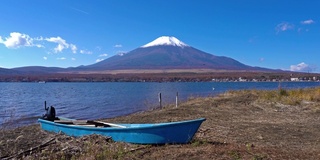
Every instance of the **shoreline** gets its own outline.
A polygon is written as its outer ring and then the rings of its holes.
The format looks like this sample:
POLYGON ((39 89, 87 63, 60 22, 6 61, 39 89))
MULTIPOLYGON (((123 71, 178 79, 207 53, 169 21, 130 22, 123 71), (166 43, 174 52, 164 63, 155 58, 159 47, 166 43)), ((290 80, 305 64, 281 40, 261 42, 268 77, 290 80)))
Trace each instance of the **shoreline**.
POLYGON ((257 90, 251 90, 231 91, 212 97, 191 98, 180 104, 177 109, 173 104, 168 105, 161 109, 157 109, 109 119, 105 119, 102 121, 127 123, 148 123, 184 120, 202 117, 207 119, 201 126, 194 138, 189 144, 182 145, 178 144, 157 146, 149 145, 140 145, 112 142, 104 137, 95 135, 76 138, 42 131, 38 125, 26 126, 6 131, 0 130, 1 139, 0 142, 0 157, 12 155, 39 145, 52 139, 55 140, 44 147, 24 155, 28 159, 42 158, 51 159, 59 159, 63 158, 68 159, 74 158, 79 159, 95 158, 112 159, 143 159, 147 158, 158 159, 188 159, 192 158, 213 159, 251 159, 255 158, 266 159, 316 159, 320 153, 320 127, 317 120, 320 115, 320 87, 310 89, 284 90, 261 91, 257 90))

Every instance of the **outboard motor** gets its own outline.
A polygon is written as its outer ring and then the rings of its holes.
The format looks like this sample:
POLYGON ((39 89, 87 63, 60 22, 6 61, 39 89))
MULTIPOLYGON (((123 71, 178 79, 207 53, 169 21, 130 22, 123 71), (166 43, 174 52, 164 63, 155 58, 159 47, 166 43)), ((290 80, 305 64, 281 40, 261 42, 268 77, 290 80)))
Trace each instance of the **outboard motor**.
POLYGON ((46 104, 46 100, 45 102, 45 106, 46 114, 43 115, 42 118, 43 119, 51 121, 54 121, 56 119, 56 115, 55 108, 53 106, 47 107, 46 104))

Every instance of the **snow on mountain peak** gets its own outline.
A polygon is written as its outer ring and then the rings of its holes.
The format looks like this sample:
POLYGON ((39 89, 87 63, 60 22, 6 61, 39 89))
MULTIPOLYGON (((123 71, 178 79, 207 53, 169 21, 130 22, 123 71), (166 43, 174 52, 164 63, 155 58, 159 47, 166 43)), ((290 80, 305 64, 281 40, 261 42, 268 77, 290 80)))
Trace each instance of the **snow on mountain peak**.
POLYGON ((182 47, 189 46, 176 38, 171 36, 163 36, 161 37, 160 37, 149 43, 140 47, 144 48, 154 46, 166 45, 177 46, 182 47))

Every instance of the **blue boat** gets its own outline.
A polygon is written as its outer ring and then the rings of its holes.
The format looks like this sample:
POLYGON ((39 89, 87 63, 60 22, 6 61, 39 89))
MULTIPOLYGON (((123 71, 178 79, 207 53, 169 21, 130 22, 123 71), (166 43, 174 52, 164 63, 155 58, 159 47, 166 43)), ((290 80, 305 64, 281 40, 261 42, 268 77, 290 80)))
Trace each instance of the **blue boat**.
POLYGON ((60 117, 56 117, 50 120, 43 118, 37 119, 43 130, 59 133, 60 132, 70 136, 81 136, 93 134, 97 134, 110 137, 115 141, 120 142, 126 142, 140 144, 177 144, 188 143, 193 137, 202 123, 206 118, 201 118, 192 120, 173 122, 164 123, 144 124, 119 124, 109 123, 98 121, 83 120, 79 120, 69 119, 60 117))

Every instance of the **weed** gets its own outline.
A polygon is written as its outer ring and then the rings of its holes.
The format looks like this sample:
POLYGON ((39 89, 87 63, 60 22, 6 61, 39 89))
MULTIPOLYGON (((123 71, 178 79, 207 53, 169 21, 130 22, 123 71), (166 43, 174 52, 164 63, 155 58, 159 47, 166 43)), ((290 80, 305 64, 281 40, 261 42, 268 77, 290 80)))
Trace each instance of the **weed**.
POLYGON ((239 151, 237 151, 233 150, 229 152, 229 156, 230 155, 232 159, 236 160, 240 160, 241 159, 241 155, 239 151))
POLYGON ((247 153, 248 153, 253 156, 253 160, 262 160, 267 158, 267 156, 265 155, 255 154, 253 151, 253 149, 254 145, 250 143, 247 143, 246 146, 247 153))
POLYGON ((253 160, 260 160, 267 159, 267 156, 265 155, 254 155, 253 160))
POLYGON ((280 89, 279 91, 279 95, 280 97, 283 96, 288 96, 288 92, 284 89, 280 89))
POLYGON ((192 146, 195 147, 202 145, 208 142, 202 140, 194 139, 191 143, 192 146))

